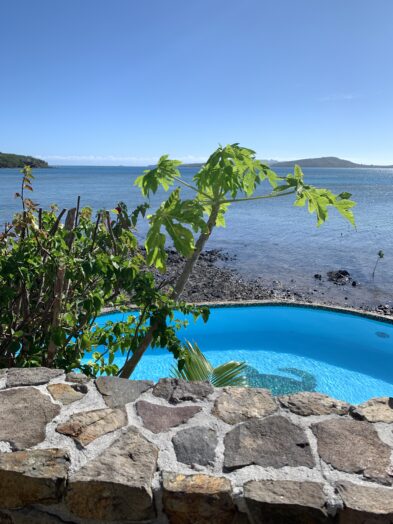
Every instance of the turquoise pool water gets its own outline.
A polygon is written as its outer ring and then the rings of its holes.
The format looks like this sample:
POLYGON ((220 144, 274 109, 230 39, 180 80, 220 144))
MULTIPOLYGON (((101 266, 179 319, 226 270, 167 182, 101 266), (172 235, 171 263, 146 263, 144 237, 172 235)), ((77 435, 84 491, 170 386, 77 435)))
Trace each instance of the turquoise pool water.
MULTIPOLYGON (((188 327, 180 332, 181 338, 197 342, 208 359, 215 365, 231 360, 245 360, 249 366, 248 375, 252 385, 270 388, 274 394, 283 394, 301 391, 317 391, 355 404, 376 396, 393 396, 393 324, 378 321, 355 315, 304 307, 280 306, 213 307, 207 325, 200 320, 195 322, 191 319, 188 327)), ((170 369, 175 361, 166 350, 149 349, 141 361, 132 378, 157 380, 170 375, 170 369)), ((115 313, 100 317, 99 324, 109 320, 119 320, 124 314, 115 313)), ((123 360, 120 354, 115 361, 121 365, 123 360)))

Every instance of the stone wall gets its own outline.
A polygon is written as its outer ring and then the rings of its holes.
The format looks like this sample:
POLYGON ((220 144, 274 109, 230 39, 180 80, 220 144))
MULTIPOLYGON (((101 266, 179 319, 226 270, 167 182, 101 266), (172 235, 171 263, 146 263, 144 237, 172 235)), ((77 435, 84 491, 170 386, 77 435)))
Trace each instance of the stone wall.
POLYGON ((64 373, 60 370, 37 369, 0 370, 0 522, 9 524, 110 523, 139 522, 184 524, 311 523, 372 524, 393 522, 392 452, 393 446, 393 399, 375 399, 358 406, 352 406, 317 393, 300 393, 288 397, 272 398, 265 389, 213 389, 208 383, 189 383, 166 378, 155 385, 147 381, 132 381, 109 377, 90 380, 82 375, 64 373))

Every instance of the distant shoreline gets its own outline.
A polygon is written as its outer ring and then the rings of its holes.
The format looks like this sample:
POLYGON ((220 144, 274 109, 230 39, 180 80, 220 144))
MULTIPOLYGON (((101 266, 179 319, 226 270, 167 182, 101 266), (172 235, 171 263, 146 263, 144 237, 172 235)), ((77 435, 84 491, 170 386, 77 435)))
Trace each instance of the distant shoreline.
MULTIPOLYGON (((273 169, 277 167, 294 168, 296 164, 303 168, 355 168, 374 169, 393 168, 393 165, 360 164, 347 160, 336 157, 321 157, 317 158, 306 158, 302 159, 285 161, 267 160, 259 160, 273 169)), ((182 164, 181 167, 190 168, 198 168, 203 166, 203 163, 189 163, 187 164, 182 164)))
POLYGON ((22 168, 27 165, 33 168, 49 168, 49 165, 46 161, 30 156, 14 154, 0 152, 0 168, 13 168, 18 169, 22 168))

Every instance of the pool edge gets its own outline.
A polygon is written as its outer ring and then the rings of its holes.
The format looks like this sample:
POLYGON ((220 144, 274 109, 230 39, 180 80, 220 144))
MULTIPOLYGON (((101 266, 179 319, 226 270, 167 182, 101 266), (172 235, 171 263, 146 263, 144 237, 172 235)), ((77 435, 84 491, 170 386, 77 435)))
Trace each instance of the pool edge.
MULTIPOLYGON (((228 307, 266 306, 278 306, 299 307, 324 310, 328 311, 344 313, 367 318, 390 324, 393 324, 393 316, 379 314, 360 310, 360 309, 316 303, 311 303, 298 301, 258 300, 244 300, 240 301, 217 301, 196 302, 191 304, 201 306, 208 306, 209 308, 228 307)), ((120 312, 119 308, 113 307, 106 307, 99 316, 114 312, 120 312)), ((127 307, 130 312, 138 309, 135 305, 131 304, 127 307)))

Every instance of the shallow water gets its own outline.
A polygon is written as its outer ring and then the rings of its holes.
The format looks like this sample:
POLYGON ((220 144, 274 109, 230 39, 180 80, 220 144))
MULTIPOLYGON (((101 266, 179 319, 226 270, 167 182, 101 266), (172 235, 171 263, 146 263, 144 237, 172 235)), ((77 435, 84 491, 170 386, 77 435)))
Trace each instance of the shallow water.
MULTIPOLYGON (((378 321, 354 315, 302 307, 276 306, 213 308, 208 323, 190 321, 189 326, 180 332, 180 337, 197 343, 214 366, 230 360, 245 360, 251 367, 249 371, 254 386, 267 387, 276 395, 294 393, 300 391, 317 391, 348 402, 358 403, 377 396, 393 396, 393 324, 378 321)), ((132 378, 157 380, 169 376, 175 359, 165 350, 151 349, 144 355, 132 378)), ((117 313, 100 317, 100 323, 120 318, 123 314, 117 313)), ((116 360, 116 364, 122 365, 122 359, 120 355, 116 360)))
MULTIPOLYGON (((308 168, 303 170, 307 181, 321 187, 328 187, 335 192, 350 191, 358 204, 355 209, 357 225, 356 231, 333 212, 330 221, 319 229, 315 228, 315 217, 309 215, 305 209, 292 207, 290 197, 258 202, 233 205, 228 214, 228 228, 216 229, 208 247, 220 247, 236 257, 231 265, 245 275, 252 277, 260 276, 269 280, 278 279, 285 285, 293 287, 292 279, 304 287, 319 285, 313 278, 314 273, 325 273, 329 270, 343 268, 349 270, 359 285, 355 288, 345 290, 353 299, 353 303, 367 302, 371 304, 390 302, 393 296, 393 169, 358 169, 308 168), (374 282, 370 276, 379 250, 385 251, 385 258, 379 263, 374 282)), ((63 166, 49 169, 35 170, 34 197, 43 207, 55 202, 64 207, 74 206, 77 195, 81 195, 83 204, 90 204, 94 209, 105 208, 112 209, 119 200, 123 200, 132 207, 141 202, 139 190, 132 185, 144 168, 132 167, 90 167, 63 166)), ((13 196, 20 182, 20 171, 13 169, 0 169, 0 224, 9 219, 20 206, 13 196)), ((196 169, 187 168, 182 170, 185 177, 190 178, 196 169)), ((152 207, 156 206, 163 196, 159 193, 152 198, 152 207)), ((326 292, 343 294, 343 290, 331 286, 326 292)), ((281 168, 276 171, 284 176, 289 170, 281 168)), ((141 236, 145 227, 141 223, 141 236)))

